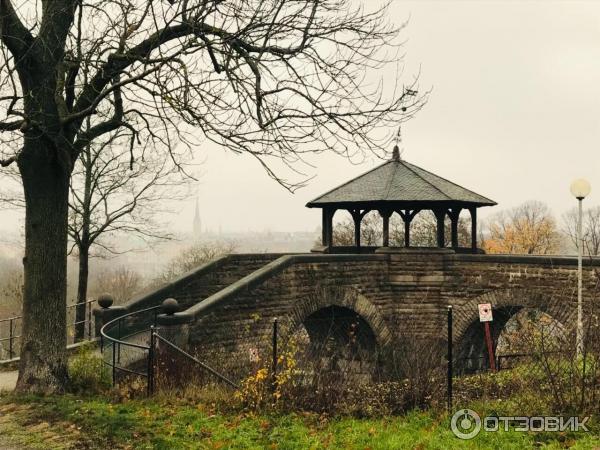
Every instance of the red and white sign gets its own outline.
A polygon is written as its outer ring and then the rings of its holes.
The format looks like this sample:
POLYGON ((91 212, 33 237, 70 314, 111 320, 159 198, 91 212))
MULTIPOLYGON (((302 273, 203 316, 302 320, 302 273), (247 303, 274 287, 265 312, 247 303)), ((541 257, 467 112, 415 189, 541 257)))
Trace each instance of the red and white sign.
POLYGON ((479 304, 478 306, 479 314, 479 318, 480 322, 489 322, 493 321, 492 312, 492 307, 490 303, 485 303, 483 304, 479 304))
POLYGON ((259 353, 257 349, 255 348, 250 348, 249 351, 249 356, 250 362, 255 363, 260 361, 259 353))

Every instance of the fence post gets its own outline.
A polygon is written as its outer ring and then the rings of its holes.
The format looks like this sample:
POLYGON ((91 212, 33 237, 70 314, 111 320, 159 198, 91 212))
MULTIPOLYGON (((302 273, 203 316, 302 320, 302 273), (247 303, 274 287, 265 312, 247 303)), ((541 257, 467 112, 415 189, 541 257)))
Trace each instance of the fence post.
POLYGON ((273 351, 272 358, 272 388, 274 392, 276 389, 276 383, 277 363, 278 355, 277 357, 278 324, 278 320, 276 317, 273 322, 273 326, 272 347, 273 351))
POLYGON ((155 348, 155 327, 151 325, 150 330, 150 341, 148 357, 147 378, 147 392, 148 398, 154 394, 154 372, 155 348))
POLYGON ((447 355, 447 402, 448 412, 451 413, 453 404, 453 312, 452 307, 450 304, 447 309, 447 333, 448 337, 447 342, 448 342, 447 355))
POLYGON ((116 344, 114 340, 113 339, 112 346, 112 373, 113 387, 116 386, 116 344))
POLYGON ((118 342, 119 340, 118 347, 118 354, 117 359, 119 364, 120 364, 121 358, 121 343, 120 343, 122 335, 122 330, 121 323, 122 325, 122 320, 120 317, 118 320, 118 342))
POLYGON ((13 349, 13 318, 10 318, 9 325, 9 359, 13 359, 14 350, 13 349))

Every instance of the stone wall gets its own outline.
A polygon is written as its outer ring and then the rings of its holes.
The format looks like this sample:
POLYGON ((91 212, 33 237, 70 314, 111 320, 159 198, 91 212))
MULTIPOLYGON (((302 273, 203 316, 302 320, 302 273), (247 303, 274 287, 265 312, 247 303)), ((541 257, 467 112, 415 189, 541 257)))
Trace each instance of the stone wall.
POLYGON ((384 343, 390 339, 391 334, 381 313, 384 306, 389 303, 391 294, 387 281, 387 262, 385 257, 371 255, 360 258, 340 258, 337 254, 322 261, 297 262, 290 264, 255 287, 245 286, 205 314, 195 314, 191 327, 190 344, 197 348, 224 348, 230 351, 244 347, 264 347, 269 345, 272 331, 272 325, 275 318, 279 319, 280 335, 285 336, 297 328, 308 315, 326 306, 335 305, 346 307, 361 315, 372 328, 379 342, 384 343))
MULTIPOLYGON (((545 312, 563 324, 570 324, 575 322, 577 304, 577 267, 575 258, 531 256, 527 257, 484 255, 456 255, 454 263, 449 271, 444 292, 444 303, 453 305, 455 317, 455 338, 460 339, 462 333, 471 322, 478 320, 477 303, 490 303, 495 307, 527 307, 545 312)), ((592 303, 600 294, 596 272, 600 265, 600 260, 585 261, 583 273, 583 291, 584 307, 588 312, 599 306, 592 303)))
MULTIPOLYGON (((370 325, 378 345, 393 344, 398 337, 408 333, 445 338, 447 305, 453 305, 455 320, 455 340, 460 340, 464 331, 477 317, 477 303, 489 302, 496 306, 528 307, 541 309, 563 323, 572 322, 576 309, 576 259, 560 257, 473 255, 458 255, 449 250, 420 250, 382 253, 370 255, 285 255, 216 292, 212 288, 204 292, 214 293, 175 317, 163 318, 164 325, 172 321, 187 322, 190 330, 189 343, 197 352, 224 352, 245 359, 250 349, 266 349, 270 347, 273 320, 277 317, 280 323, 280 336, 284 339, 300 326, 307 316, 329 305, 343 306, 354 311, 370 325)), ((600 266, 600 260, 588 261, 584 269, 585 298, 588 308, 597 292, 593 268, 600 266)), ((200 295, 201 283, 181 288, 183 303, 190 304, 200 295), (194 285, 199 289, 192 293, 194 285)), ((232 261, 230 270, 234 272, 241 263, 232 261)))
MULTIPOLYGON (((97 308, 94 312, 97 336, 102 325, 118 316, 149 308, 160 306, 163 301, 168 298, 176 298, 181 309, 189 308, 215 293, 220 291, 282 255, 265 253, 263 254, 232 254, 223 256, 207 263, 150 292, 140 294, 122 305, 108 309, 97 308)), ((147 327, 154 319, 154 312, 149 312, 132 317, 132 321, 142 322, 140 326, 147 327)))

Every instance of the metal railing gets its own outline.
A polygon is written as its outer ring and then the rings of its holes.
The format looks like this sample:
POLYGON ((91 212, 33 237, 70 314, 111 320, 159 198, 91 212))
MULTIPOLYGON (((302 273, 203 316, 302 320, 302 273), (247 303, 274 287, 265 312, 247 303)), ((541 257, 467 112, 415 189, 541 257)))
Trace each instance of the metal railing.
POLYGON ((161 305, 159 305, 124 314, 108 322, 101 328, 100 333, 101 350, 105 364, 111 368, 113 386, 117 386, 119 373, 142 377, 147 379, 148 393, 151 394, 152 346, 153 331, 161 305), (144 367, 144 369, 137 368, 144 367))
MULTIPOLYGON (((18 315, 20 316, 16 316, 0 320, 0 331, 7 326, 4 324, 8 324, 8 336, 0 338, 0 360, 6 360, 4 359, 12 360, 15 356, 16 342, 21 336, 20 334, 16 334, 16 328, 15 326, 16 322, 21 321, 22 316, 18 315), (4 349, 6 348, 4 343, 8 341, 8 350, 4 349), (8 353, 8 357, 5 359, 5 353, 8 353)), ((0 334, 4 336, 4 333, 0 334)))
MULTIPOLYGON (((66 309, 68 323, 67 328, 68 333, 67 342, 69 344, 77 342, 76 330, 79 328, 83 330, 83 334, 79 340, 90 340, 94 338, 94 332, 92 306, 97 300, 89 300, 89 301, 68 305, 66 309), (76 316, 76 308, 82 305, 85 305, 84 319, 77 321, 76 316)), ((19 356, 22 321, 22 315, 16 315, 11 317, 0 319, 0 361, 11 360, 19 356)))
POLYGON ((73 304, 67 306, 67 312, 68 330, 73 329, 73 333, 68 333, 68 340, 72 338, 73 341, 77 340, 76 331, 79 325, 81 325, 82 335, 80 339, 86 340, 84 339, 90 340, 94 338, 94 329, 93 322, 94 320, 92 312, 92 305, 98 300, 89 300, 87 301, 73 304), (82 305, 85 305, 85 311, 83 315, 83 320, 77 321, 77 308, 82 305), (75 315, 69 320, 71 314, 75 315))
MULTIPOLYGON (((240 389, 240 386, 205 363, 196 358, 185 351, 172 342, 159 335, 155 330, 152 331, 153 337, 151 341, 154 345, 151 347, 155 350, 157 342, 161 342, 167 345, 170 349, 174 350, 188 361, 192 362, 218 380, 235 389, 240 389)), ((154 372, 150 378, 151 382, 150 394, 154 392, 154 385, 155 381, 154 372)))
POLYGON ((162 305, 158 305, 122 315, 106 323, 100 330, 100 342, 104 363, 110 367, 113 386, 118 386, 120 374, 140 377, 146 380, 147 393, 148 397, 155 392, 156 383, 157 351, 159 343, 165 344, 169 348, 205 371, 213 377, 233 388, 239 389, 238 385, 206 364, 199 360, 158 333, 157 318, 162 305))

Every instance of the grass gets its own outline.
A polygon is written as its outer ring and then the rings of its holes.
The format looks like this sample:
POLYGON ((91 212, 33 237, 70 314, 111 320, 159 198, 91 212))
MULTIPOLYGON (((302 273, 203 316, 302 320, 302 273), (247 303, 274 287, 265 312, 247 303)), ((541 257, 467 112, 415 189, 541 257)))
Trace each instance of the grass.
POLYGON ((219 413, 209 406, 174 400, 157 399, 132 400, 116 403, 104 396, 80 397, 71 395, 42 397, 5 394, 0 399, 0 446, 11 444, 32 449, 158 449, 162 450, 183 449, 382 449, 514 449, 531 448, 558 449, 562 448, 591 449, 600 447, 600 436, 595 433, 521 433, 515 432, 481 433, 473 440, 463 442, 453 435, 449 428, 449 417, 431 412, 413 412, 404 416, 367 419, 322 416, 314 414, 281 414, 277 415, 242 413, 219 413))

